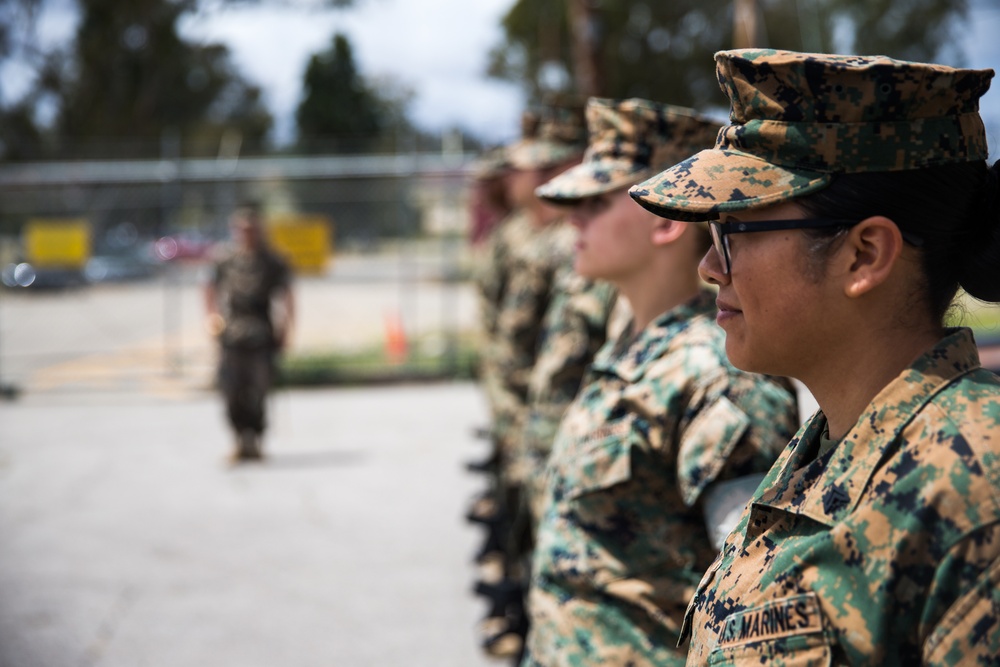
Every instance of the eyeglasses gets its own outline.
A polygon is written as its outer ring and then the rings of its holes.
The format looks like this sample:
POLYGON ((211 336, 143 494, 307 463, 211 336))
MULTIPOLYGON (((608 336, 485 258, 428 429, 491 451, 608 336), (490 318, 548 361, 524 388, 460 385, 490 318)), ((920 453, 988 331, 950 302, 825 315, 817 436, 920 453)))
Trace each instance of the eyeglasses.
MULTIPOLYGON (((862 222, 858 220, 829 218, 804 218, 802 219, 793 219, 758 221, 742 222, 736 221, 725 223, 714 221, 708 222, 714 248, 723 261, 724 275, 729 275, 731 270, 731 264, 729 242, 729 234, 798 229, 812 229, 834 227, 851 227, 862 222)), ((906 232, 901 232, 904 241, 918 247, 923 244, 922 239, 906 232)))

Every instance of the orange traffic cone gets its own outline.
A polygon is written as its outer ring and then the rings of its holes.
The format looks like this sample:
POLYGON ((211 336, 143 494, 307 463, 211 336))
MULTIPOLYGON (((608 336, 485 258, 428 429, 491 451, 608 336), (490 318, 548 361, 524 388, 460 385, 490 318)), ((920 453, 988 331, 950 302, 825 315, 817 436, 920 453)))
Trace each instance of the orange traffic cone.
POLYGON ((408 344, 406 335, 399 312, 390 312, 386 314, 385 321, 386 336, 385 341, 385 352, 386 356, 393 364, 400 364, 405 362, 408 356, 408 344))

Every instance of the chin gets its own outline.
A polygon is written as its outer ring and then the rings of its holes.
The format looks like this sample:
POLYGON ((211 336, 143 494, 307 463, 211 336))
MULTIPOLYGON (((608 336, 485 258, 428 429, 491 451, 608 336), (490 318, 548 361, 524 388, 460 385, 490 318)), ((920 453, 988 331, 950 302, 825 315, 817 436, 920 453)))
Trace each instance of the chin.
POLYGON ((754 362, 753 354, 747 348, 746 341, 739 338, 727 332, 725 347, 727 356, 731 364, 741 370, 748 372, 764 372, 759 370, 754 362))
POLYGON ((761 349, 747 343, 745 339, 741 340, 727 334, 726 341, 726 353, 731 364, 738 369, 745 372, 777 376, 794 377, 784 355, 775 355, 773 350, 761 349))

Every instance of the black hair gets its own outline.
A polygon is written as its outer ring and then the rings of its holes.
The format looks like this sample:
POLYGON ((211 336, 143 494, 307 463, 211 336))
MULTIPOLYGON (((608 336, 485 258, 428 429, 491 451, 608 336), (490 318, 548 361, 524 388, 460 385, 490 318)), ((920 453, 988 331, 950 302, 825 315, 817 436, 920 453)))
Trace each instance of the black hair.
MULTIPOLYGON (((901 230, 922 240, 919 247, 924 278, 923 295, 933 317, 940 323, 960 286, 974 298, 989 302, 1000 302, 1000 160, 990 168, 982 161, 941 165, 906 171, 837 175, 827 188, 795 201, 814 216, 860 220, 880 214, 894 221, 901 230)), ((826 239, 839 236, 844 230, 808 230, 815 251, 832 245, 826 239)))

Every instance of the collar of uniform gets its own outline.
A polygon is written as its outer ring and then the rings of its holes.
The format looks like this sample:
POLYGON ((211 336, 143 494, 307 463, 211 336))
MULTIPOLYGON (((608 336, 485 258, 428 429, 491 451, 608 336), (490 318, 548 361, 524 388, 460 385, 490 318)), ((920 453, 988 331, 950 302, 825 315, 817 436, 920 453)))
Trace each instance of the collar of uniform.
POLYGON ((695 298, 662 314, 637 335, 633 331, 633 322, 625 328, 618 341, 604 346, 595 357, 592 367, 595 372, 614 375, 629 383, 635 383, 643 377, 650 363, 662 357, 674 343, 675 337, 689 326, 692 320, 699 316, 715 315, 715 294, 707 290, 701 290, 695 298))
POLYGON ((978 352, 970 329, 950 329, 948 335, 890 383, 876 396, 854 426, 832 452, 828 463, 819 475, 806 482, 799 468, 826 426, 826 416, 818 411, 800 431, 794 446, 787 449, 783 460, 779 464, 782 470, 754 503, 809 517, 826 525, 831 525, 853 511, 874 472, 900 433, 923 407, 957 378, 980 367, 978 352))

